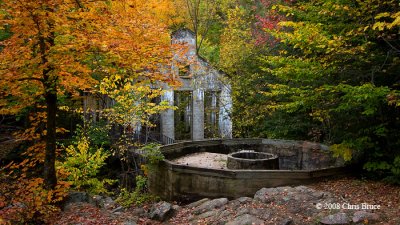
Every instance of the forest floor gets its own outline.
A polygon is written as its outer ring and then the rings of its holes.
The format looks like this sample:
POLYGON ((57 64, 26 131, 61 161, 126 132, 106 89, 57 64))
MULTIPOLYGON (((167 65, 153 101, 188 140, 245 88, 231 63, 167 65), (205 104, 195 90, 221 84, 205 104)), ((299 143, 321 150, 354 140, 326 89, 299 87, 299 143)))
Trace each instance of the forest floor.
MULTIPOLYGON (((396 225, 400 224, 400 187, 377 181, 363 180, 351 177, 325 180, 306 186, 318 191, 322 191, 331 193, 338 199, 351 205, 359 205, 363 203, 367 203, 371 205, 379 205, 380 209, 374 210, 380 217, 379 221, 372 224, 391 224, 396 225)), ((166 223, 162 223, 145 218, 134 218, 131 216, 141 209, 133 207, 117 214, 114 213, 110 210, 100 209, 92 205, 86 204, 76 204, 72 206, 67 210, 63 211, 56 220, 55 224, 123 224, 127 225, 140 224, 187 224, 190 219, 191 215, 190 209, 182 209, 166 223), (134 221, 128 223, 125 221, 134 221)), ((274 211, 274 213, 283 215, 272 215, 275 216, 285 216, 285 210, 280 211, 274 211)), ((143 206, 146 211, 151 206, 143 206)), ((235 207, 230 210, 228 205, 228 210, 236 211, 235 207)), ((206 221, 198 224, 208 224, 206 221)), ((315 222, 311 222, 303 224, 314 224, 315 222)), ((273 223, 265 223, 268 224, 275 224, 273 223)))
POLYGON ((351 177, 322 181, 308 186, 317 190, 329 192, 339 197, 350 204, 355 205, 359 205, 363 203, 367 203, 371 205, 380 205, 381 207, 377 212, 384 217, 381 224, 387 224, 400 225, 400 187, 379 181, 363 180, 351 177))

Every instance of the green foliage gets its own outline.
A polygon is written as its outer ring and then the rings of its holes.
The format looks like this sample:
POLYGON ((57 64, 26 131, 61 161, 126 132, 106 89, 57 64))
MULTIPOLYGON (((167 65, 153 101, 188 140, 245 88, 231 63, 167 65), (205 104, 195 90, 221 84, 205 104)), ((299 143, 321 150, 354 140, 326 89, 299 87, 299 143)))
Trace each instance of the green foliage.
POLYGON ((97 176, 101 167, 105 165, 105 160, 110 154, 105 151, 101 148, 96 149, 93 153, 90 150, 90 142, 86 136, 82 136, 76 145, 71 145, 66 148, 67 155, 64 162, 58 162, 58 170, 60 170, 67 174, 66 180, 72 182, 73 188, 80 190, 85 190, 93 194, 107 193, 105 186, 107 184, 113 184, 116 180, 107 179, 99 180, 97 176))
POLYGON ((6 40, 8 38, 12 36, 10 35, 12 35, 10 31, 9 26, 4 26, 6 27, 0 28, 0 41, 6 40))
POLYGON ((346 161, 348 161, 352 159, 352 154, 353 150, 344 143, 340 143, 342 144, 335 144, 330 146, 331 151, 333 151, 335 157, 341 157, 346 161))
POLYGON ((253 50, 254 43, 251 39, 251 33, 249 17, 244 9, 239 7, 235 7, 235 8, 227 10, 227 19, 225 23, 226 26, 224 30, 221 38, 220 65, 225 71, 231 73, 238 69, 238 66, 242 66, 247 58, 252 54, 253 50))
POLYGON ((112 108, 103 110, 104 115, 109 122, 121 125, 126 129, 129 127, 135 129, 139 123, 151 126, 150 117, 164 110, 175 108, 168 105, 168 102, 164 101, 157 103, 155 103, 156 98, 162 96, 164 92, 161 88, 152 88, 153 82, 152 80, 144 80, 138 83, 137 80, 143 79, 139 74, 135 76, 126 78, 120 75, 111 76, 103 79, 100 85, 100 92, 108 96, 114 100, 115 104, 112 108))
MULTIPOLYGON (((0 26, 0 41, 3 41, 9 38, 12 34, 10 30, 10 25, 4 25, 0 26)), ((2 6, 0 10, 0 16, 7 15, 6 10, 2 8, 4 7, 2 0, 1 2, 0 0, 0 6, 2 6)), ((0 51, 1 51, 3 47, 1 44, 0 47, 0 51)))
MULTIPOLYGON (((125 207, 129 207, 133 205, 141 205, 145 203, 157 201, 158 197, 148 193, 147 184, 147 177, 139 175, 135 177, 136 185, 134 191, 130 192, 126 189, 122 188, 119 196, 116 201, 120 204, 125 207)), ((160 145, 155 143, 151 143, 142 147, 140 150, 147 161, 147 165, 142 165, 141 168, 144 172, 145 176, 149 170, 151 170, 153 166, 157 164, 161 161, 164 160, 164 156, 160 150, 160 145)))
POLYGON ((101 121, 97 122, 86 121, 84 126, 77 125, 76 133, 76 137, 79 141, 79 138, 83 135, 87 137, 90 142, 90 144, 95 146, 98 147, 105 146, 109 146, 111 143, 111 139, 109 133, 109 126, 105 120, 99 120, 101 121))
POLYGON ((160 149, 160 145, 156 143, 151 143, 142 147, 140 150, 143 151, 143 156, 148 160, 148 164, 152 165, 156 165, 157 164, 165 158, 160 149))
POLYGON ((368 171, 375 172, 380 172, 385 174, 386 176, 385 180, 392 183, 399 184, 400 184, 400 156, 396 156, 392 163, 390 160, 380 161, 372 161, 368 162, 364 165, 364 169, 368 171))
POLYGON ((121 189, 121 192, 116 200, 116 202, 117 202, 124 207, 129 207, 133 205, 139 206, 145 203, 153 202, 158 200, 159 198, 155 196, 148 193, 147 192, 147 178, 140 175, 136 177, 136 186, 134 191, 132 192, 127 191, 127 189, 121 189))
MULTIPOLYGON (((219 43, 211 41, 212 49, 218 49, 218 57, 210 54, 211 50, 205 49, 206 57, 218 60, 217 65, 230 76, 232 86, 234 133, 235 137, 263 137, 308 140, 323 142, 330 145, 335 155, 349 161, 378 162, 387 162, 379 165, 396 165, 391 160, 399 154, 400 102, 400 80, 398 74, 400 67, 398 30, 400 22, 400 6, 395 0, 339 1, 335 0, 319 1, 282 1, 276 0, 253 5, 248 2, 221 1, 220 10, 225 19, 216 34, 220 34, 219 43), (259 24, 265 29, 264 45, 257 37, 259 24)), ((386 169, 384 174, 375 163, 365 167, 383 176, 394 175, 397 170, 386 169)))
MULTIPOLYGON (((134 191, 130 193, 126 188, 122 188, 119 196, 116 201, 124 207, 128 207, 134 205, 141 205, 145 203, 157 201, 158 197, 155 196, 148 193, 147 184, 147 177, 139 175, 135 177, 136 185, 134 191)), ((157 164, 161 161, 164 160, 164 156, 160 150, 160 145, 155 143, 151 143, 146 145, 139 149, 141 151, 147 162, 146 165, 142 165, 141 168, 146 176, 147 172, 148 174, 148 170, 151 170, 153 166, 157 164)))
POLYGON ((278 27, 267 30, 281 43, 259 59, 262 64, 263 76, 269 76, 269 82, 264 90, 259 89, 258 93, 264 95, 266 108, 270 113, 262 118, 271 121, 265 123, 266 133, 270 133, 273 137, 317 140, 330 144, 336 156, 341 156, 346 160, 357 160, 361 159, 369 161, 365 167, 369 171, 387 171, 383 176, 396 175, 396 161, 392 163, 389 159, 398 154, 399 144, 399 116, 398 99, 399 87, 396 83, 400 81, 397 72, 400 67, 397 53, 400 49, 392 49, 398 44, 395 39, 398 15, 400 6, 392 1, 381 1, 373 0, 352 2, 331 0, 322 1, 298 1, 289 5, 274 5, 273 9, 286 16, 286 20, 280 22, 278 27), (292 132, 279 133, 275 131, 289 131, 293 125, 293 115, 301 123, 305 123, 297 134, 292 132), (285 121, 277 124, 277 119, 285 121))

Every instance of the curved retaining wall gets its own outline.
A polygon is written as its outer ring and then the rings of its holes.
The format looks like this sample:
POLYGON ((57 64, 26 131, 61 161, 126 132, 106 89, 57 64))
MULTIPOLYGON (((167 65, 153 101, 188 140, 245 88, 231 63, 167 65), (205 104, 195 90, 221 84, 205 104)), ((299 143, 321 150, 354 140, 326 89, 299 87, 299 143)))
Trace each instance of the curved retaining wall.
POLYGON ((231 139, 227 140, 212 140, 184 142, 163 146, 161 149, 167 159, 150 170, 149 177, 149 187, 150 191, 164 199, 183 199, 201 197, 223 197, 236 198, 242 196, 252 196, 255 192, 263 187, 272 187, 288 185, 297 185, 309 183, 323 177, 342 174, 345 172, 342 161, 333 157, 327 146, 310 142, 281 140, 259 139, 231 139), (252 149, 256 151, 277 154, 279 157, 280 170, 240 170, 218 169, 201 168, 177 164, 170 161, 181 156, 197 152, 210 152, 227 154, 238 151, 241 149, 252 149))

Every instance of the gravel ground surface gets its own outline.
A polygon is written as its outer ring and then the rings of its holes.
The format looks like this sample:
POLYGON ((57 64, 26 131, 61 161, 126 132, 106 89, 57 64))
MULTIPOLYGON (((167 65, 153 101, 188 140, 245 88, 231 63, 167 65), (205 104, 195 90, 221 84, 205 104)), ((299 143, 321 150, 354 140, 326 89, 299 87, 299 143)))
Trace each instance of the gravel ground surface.
POLYGON ((173 160, 173 162, 180 164, 205 168, 220 169, 226 169, 227 156, 228 155, 224 154, 205 152, 199 152, 201 153, 197 153, 186 155, 184 156, 173 160))

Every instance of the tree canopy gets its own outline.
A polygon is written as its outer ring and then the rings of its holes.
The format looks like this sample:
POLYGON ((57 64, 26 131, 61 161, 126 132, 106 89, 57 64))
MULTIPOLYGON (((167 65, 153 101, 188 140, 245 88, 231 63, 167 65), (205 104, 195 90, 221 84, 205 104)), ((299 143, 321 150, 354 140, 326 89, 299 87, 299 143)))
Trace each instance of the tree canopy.
MULTIPOLYGON (((124 131, 142 125, 152 126, 149 117, 172 106, 155 100, 164 93, 159 82, 175 86, 180 84, 168 69, 173 64, 175 46, 171 45, 170 34, 183 27, 193 29, 196 37, 196 51, 214 66, 224 71, 230 79, 233 104, 234 137, 260 137, 317 141, 327 144, 335 154, 382 178, 400 183, 400 74, 400 44, 399 40, 400 6, 397 0, 271 0, 250 1, 214 0, 5 0, 0 0, 0 116, 10 115, 15 121, 22 120, 25 128, 16 135, 18 139, 28 141, 19 166, 11 164, 7 167, 25 174, 17 185, 24 193, 22 185, 28 187, 30 195, 40 189, 41 199, 62 199, 56 177, 65 178, 61 171, 57 174, 55 162, 68 149, 68 163, 61 164, 67 167, 80 160, 86 161, 86 155, 96 156, 95 173, 110 153, 92 153, 97 150, 103 152, 103 146, 89 147, 96 141, 81 137, 77 146, 62 147, 56 143, 58 137, 67 130, 57 125, 62 122, 61 113, 82 112, 82 95, 106 95, 114 101, 114 105, 102 114, 108 123, 118 124, 124 131), (44 174, 42 179, 33 174, 38 171, 44 174), (81 103, 67 105, 75 99, 81 103)), ((40 208, 43 212, 47 210, 33 204, 31 208, 40 208)))
POLYGON ((302 1, 273 0, 256 2, 238 1, 221 1, 220 6, 215 7, 217 26, 211 27, 200 52, 231 77, 234 104, 233 115, 235 136, 244 137, 267 137, 272 138, 305 139, 322 142, 330 145, 336 154, 347 159, 362 162, 367 170, 398 176, 399 145, 397 131, 399 127, 398 115, 399 111, 399 39, 398 35, 399 23, 399 4, 393 0, 383 1, 372 0, 364 1, 352 0, 302 1))
POLYGON ((57 97, 64 95, 76 96, 83 91, 94 90, 101 80, 106 77, 113 76, 127 77, 145 80, 152 80, 173 81, 168 74, 161 74, 156 68, 161 64, 167 64, 171 56, 167 26, 172 20, 173 9, 170 1, 164 1, 162 5, 155 1, 92 1, 45 0, 41 1, 3 1, 2 25, 10 29, 11 37, 4 40, 0 67, 1 107, 1 114, 15 114, 26 108, 41 105, 45 106, 47 112, 43 118, 46 123, 46 128, 40 136, 45 137, 46 143, 45 165, 44 170, 47 187, 54 187, 56 183, 56 175, 54 166, 56 145, 56 127, 57 97))

